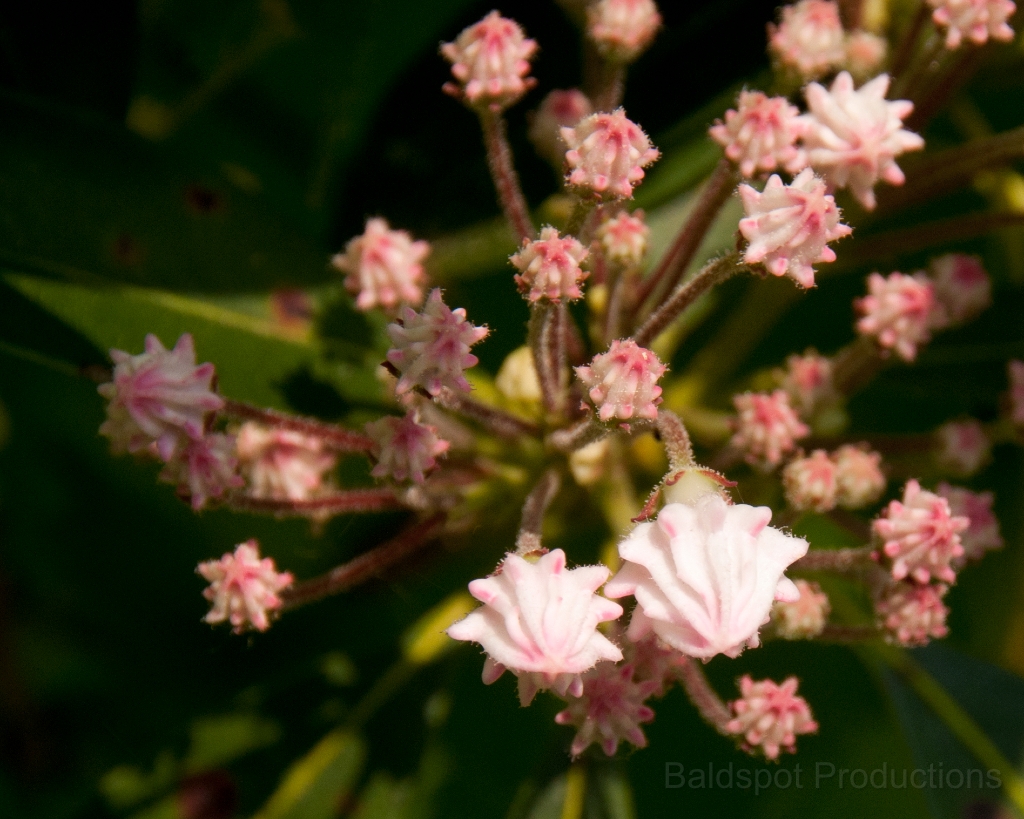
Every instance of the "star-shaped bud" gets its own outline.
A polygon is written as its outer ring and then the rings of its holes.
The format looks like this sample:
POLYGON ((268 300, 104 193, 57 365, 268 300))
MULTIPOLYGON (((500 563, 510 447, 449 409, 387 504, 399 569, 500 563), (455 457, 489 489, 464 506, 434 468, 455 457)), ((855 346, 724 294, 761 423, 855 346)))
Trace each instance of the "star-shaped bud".
POLYGON ((952 253, 931 259, 928 271, 934 285, 934 291, 937 301, 942 306, 951 327, 961 325, 974 319, 992 304, 991 281, 979 257, 960 253, 952 253))
POLYGON ((638 210, 631 213, 622 211, 601 223, 595 232, 595 238, 598 242, 605 257, 608 262, 626 267, 636 267, 641 263, 647 251, 650 229, 644 220, 644 211, 638 210))
POLYGON ((840 447, 831 455, 836 465, 837 504, 844 509, 858 509, 870 505, 879 499, 886 488, 887 480, 881 468, 881 455, 869 449, 866 445, 845 445, 840 447))
POLYGON ((568 167, 567 183, 581 192, 592 194, 602 199, 632 198, 633 189, 645 176, 643 169, 654 162, 660 155, 642 129, 627 118, 622 108, 610 113, 595 113, 579 122, 575 127, 561 128, 561 136, 569 148, 565 156, 568 167))
POLYGON ((377 462, 371 473, 374 477, 390 479, 399 482, 411 481, 423 484, 427 472, 435 466, 437 458, 448 451, 450 444, 439 437, 435 427, 420 422, 416 412, 411 410, 403 418, 388 416, 366 424, 366 433, 375 442, 371 453, 377 462))
POLYGON ((794 459, 783 469, 782 478, 787 500, 794 509, 821 512, 828 511, 835 507, 837 493, 836 466, 825 450, 816 450, 809 456, 794 459))
POLYGON ((788 275, 802 287, 813 287, 815 283, 813 264, 834 262, 837 256, 828 243, 849 235, 853 229, 839 221, 841 214, 832 196, 827 193, 825 183, 806 168, 787 186, 778 175, 771 175, 762 193, 748 185, 741 185, 739 191, 746 217, 739 222, 739 230, 748 243, 743 259, 750 264, 762 264, 774 276, 788 275))
POLYGON ((796 735, 816 733, 818 728, 807 702, 801 697, 796 695, 798 681, 796 677, 789 677, 780 685, 768 679, 755 683, 749 675, 744 675, 739 682, 741 698, 731 703, 733 718, 726 726, 726 730, 741 737, 744 749, 751 753, 761 751, 769 760, 776 760, 782 751, 795 753, 796 735))
POLYGON ((744 177, 750 178, 759 173, 782 169, 794 174, 806 167, 806 157, 796 143, 806 129, 799 110, 784 97, 769 97, 761 91, 740 91, 736 110, 726 110, 724 122, 719 119, 709 130, 709 134, 724 150, 725 156, 736 164, 744 177))
POLYGON ((885 38, 865 30, 857 30, 848 35, 845 42, 846 54, 845 66, 856 79, 868 79, 876 76, 885 60, 888 49, 888 43, 885 38))
POLYGON ((630 339, 612 341, 607 352, 596 355, 589 365, 577 367, 576 372, 597 412, 599 419, 605 422, 614 419, 629 420, 633 418, 656 419, 662 391, 657 382, 667 369, 652 351, 638 345, 630 339))
POLYGON ((418 306, 423 300, 423 285, 425 277, 422 261, 430 253, 430 244, 422 240, 413 241, 408 231, 392 230, 384 218, 372 218, 367 221, 364 233, 348 241, 344 252, 333 256, 332 263, 335 268, 346 273, 345 286, 355 296, 358 309, 365 311, 378 307, 391 309, 402 303, 418 306))
POLYGON ((797 578, 794 583, 799 592, 799 599, 791 602, 780 601, 775 603, 772 610, 772 621, 776 633, 781 637, 788 640, 811 639, 819 635, 824 630, 830 611, 830 605, 828 597, 820 588, 819 584, 797 578))
POLYGON ((874 337, 883 351, 893 351, 905 361, 912 362, 916 358, 918 347, 930 340, 932 328, 944 325, 944 314, 941 307, 936 301, 932 282, 923 274, 907 275, 895 271, 886 278, 875 272, 867 278, 868 295, 855 301, 854 305, 861 317, 855 325, 861 335, 874 337))
POLYGON ((800 2, 782 7, 779 25, 768 24, 769 51, 774 60, 782 67, 796 73, 803 79, 812 79, 827 73, 844 62, 846 55, 844 36, 838 5, 834 0, 800 0, 800 2))
POLYGON ((923 149, 924 141, 919 135, 903 128, 903 122, 913 110, 913 103, 906 100, 886 101, 890 78, 884 73, 856 90, 851 74, 844 71, 839 74, 828 89, 817 83, 810 83, 804 90, 809 113, 804 116, 806 127, 804 142, 810 166, 835 188, 849 188, 854 197, 868 210, 873 210, 876 204, 874 185, 881 180, 893 185, 902 185, 906 178, 894 159, 905 152, 923 149))
POLYGON ((221 559, 200 563, 196 571, 211 584, 203 593, 205 598, 213 603, 211 610, 204 619, 211 624, 229 621, 236 634, 251 628, 265 632, 270 626, 269 615, 280 609, 282 602, 279 593, 294 583, 294 576, 287 572, 278 572, 272 558, 260 558, 258 543, 253 539, 237 546, 233 553, 225 553, 221 559))
POLYGON ((938 485, 937 494, 946 499, 949 504, 951 515, 958 517, 966 517, 969 521, 969 526, 960 532, 961 544, 964 550, 963 562, 979 560, 987 551, 1002 548, 1004 544, 1000 531, 999 522, 992 509, 994 498, 993 492, 976 493, 962 487, 952 486, 944 482, 938 485))
POLYGON ((199 439, 186 441, 183 445, 178 447, 159 475, 162 481, 176 485, 181 496, 188 500, 195 511, 203 509, 211 498, 220 498, 229 490, 243 485, 245 480, 239 475, 234 436, 211 433, 199 439))
POLYGON ((451 71, 457 82, 445 84, 444 91, 463 100, 469 105, 499 111, 518 101, 537 81, 527 76, 530 70, 530 61, 537 49, 537 42, 527 38, 518 23, 493 11, 484 18, 462 31, 455 41, 441 45, 441 54, 452 64, 451 71))
POLYGON ((521 250, 510 257, 510 263, 521 272, 513 277, 519 290, 531 303, 546 299, 553 301, 573 301, 582 297, 581 283, 590 275, 579 266, 590 253, 574 236, 560 236, 555 227, 547 226, 541 229, 540 238, 532 241, 524 238, 521 250))
POLYGON ((254 498, 278 500, 303 501, 316 497, 328 484, 327 475, 337 467, 338 457, 320 438, 294 431, 264 427, 254 422, 246 422, 238 431, 236 447, 241 469, 247 480, 249 494, 254 498))
POLYGON ((778 466, 786 455, 795 449, 797 440, 810 434, 810 430, 800 419, 790 404, 788 394, 781 389, 770 393, 745 393, 736 395, 732 398, 738 414, 735 424, 735 433, 731 441, 732 446, 741 451, 748 463, 767 470, 778 466))
POLYGON ((785 370, 777 371, 777 377, 781 388, 789 395, 791 403, 804 418, 811 417, 817 409, 835 400, 837 396, 832 377, 832 361, 811 348, 802 355, 792 355, 787 358, 785 370))
POLYGON ((609 60, 620 63, 632 63, 649 46, 661 25, 662 19, 654 0, 598 0, 587 7, 587 34, 597 47, 598 51, 609 60))
POLYGON ((992 443, 983 425, 975 419, 965 419, 958 421, 952 421, 942 425, 935 432, 937 446, 934 454, 938 465, 946 471, 961 477, 966 477, 976 474, 990 459, 992 443))
POLYGON ((889 585, 876 602, 876 612, 879 624, 885 630, 889 642, 909 647, 926 645, 932 638, 943 638, 949 633, 945 622, 949 611, 941 600, 949 589, 945 584, 919 585, 908 583, 894 583, 889 585))
POLYGON ((592 103, 582 91, 575 89, 557 89, 552 91, 545 97, 530 119, 528 135, 539 155, 548 160, 561 172, 564 164, 567 147, 560 133, 561 127, 573 127, 584 118, 593 113, 592 103))
POLYGON ((928 4, 934 9, 932 18, 936 25, 946 29, 945 46, 950 49, 957 49, 965 38, 979 46, 985 44, 989 38, 999 41, 1010 42, 1014 36, 1014 29, 1007 23, 1017 9, 1015 3, 1010 0, 928 0, 928 4))

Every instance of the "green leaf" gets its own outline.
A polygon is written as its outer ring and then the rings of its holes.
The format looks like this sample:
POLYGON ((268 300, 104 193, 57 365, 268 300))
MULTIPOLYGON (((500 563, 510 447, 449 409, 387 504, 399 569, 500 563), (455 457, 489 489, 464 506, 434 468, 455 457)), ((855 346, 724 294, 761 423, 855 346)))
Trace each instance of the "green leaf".
POLYGON ((276 723, 252 714, 236 713, 207 717, 194 720, 190 728, 191 742, 190 750, 184 762, 188 771, 202 771, 222 766, 243 755, 276 742, 280 735, 280 729, 276 723))

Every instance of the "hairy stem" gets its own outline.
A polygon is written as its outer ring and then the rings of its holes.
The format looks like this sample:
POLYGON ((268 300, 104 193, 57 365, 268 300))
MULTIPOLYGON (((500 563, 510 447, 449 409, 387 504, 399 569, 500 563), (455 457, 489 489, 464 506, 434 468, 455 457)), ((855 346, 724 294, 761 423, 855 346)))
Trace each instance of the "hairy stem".
POLYGON ((549 469, 543 475, 527 497, 523 505, 520 528, 516 540, 516 551, 520 556, 540 549, 543 518, 549 505, 557 494, 561 484, 561 477, 556 469, 549 469))
POLYGON ((512 151, 507 139, 505 120, 502 115, 488 110, 481 112, 480 117, 490 172, 498 195, 499 202, 514 232, 520 242, 532 239, 535 235, 535 230, 513 161, 512 151))
POLYGON ((571 427, 555 431, 547 439, 549 444, 558 451, 569 453, 580 449, 605 437, 609 434, 609 430, 592 416, 590 416, 571 427))
POLYGON ((657 425, 659 433, 669 459, 670 469, 677 470, 694 466, 694 458, 692 444, 688 431, 680 418, 668 409, 663 408, 658 411, 657 425))
POLYGON ((677 667, 680 680, 688 696, 704 720, 724 736, 733 736, 726 727, 731 718, 730 710, 713 689, 702 669, 694 659, 686 657, 677 667))
POLYGON ((275 428, 292 431, 319 438, 336 450, 344 452, 365 452, 372 448, 373 442, 368 436, 314 419, 290 415, 275 410, 263 408, 230 399, 225 402, 222 413, 235 418, 254 421, 275 428))
POLYGON ((377 512, 401 509, 405 507, 391 489, 370 488, 338 491, 317 498, 299 501, 258 498, 239 494, 230 496, 226 501, 226 505, 233 510, 272 514, 279 516, 314 517, 329 517, 334 515, 377 512))
POLYGON ((841 573, 847 573, 875 565, 871 559, 872 547, 867 546, 855 548, 827 549, 817 549, 810 551, 802 558, 793 563, 791 569, 799 571, 823 571, 841 573))
POLYGON ((537 437, 540 433, 538 427, 532 422, 444 387, 434 400, 442 408, 461 415, 477 423, 498 437, 510 439, 526 436, 537 437))
POLYGON ((562 305, 545 301, 532 306, 528 332, 529 341, 538 378, 541 388, 544 406, 548 412, 556 412, 562 407, 562 363, 566 360, 564 314, 562 305))

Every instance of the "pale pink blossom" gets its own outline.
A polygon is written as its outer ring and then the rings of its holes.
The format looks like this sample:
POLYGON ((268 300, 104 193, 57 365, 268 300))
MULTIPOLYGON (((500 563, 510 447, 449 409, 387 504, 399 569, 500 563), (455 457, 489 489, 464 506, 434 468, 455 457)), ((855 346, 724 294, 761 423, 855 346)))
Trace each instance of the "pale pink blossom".
POLYGON ((842 445, 831 455, 836 465, 837 504, 844 509, 859 509, 877 501, 886 488, 887 481, 881 466, 881 455, 863 445, 842 445))
POLYGON ((249 494, 254 498, 280 500, 302 501, 312 499, 327 486, 327 475, 337 467, 338 457, 321 438, 294 431, 264 427, 254 422, 247 422, 238 430, 236 447, 241 469, 247 480, 249 494))
POLYGON ((984 45, 990 37, 995 40, 1009 42, 1014 38, 1014 29, 1007 23, 1017 9, 1015 3, 1010 0, 928 0, 928 4, 934 9, 932 18, 936 25, 946 29, 945 46, 950 49, 957 49, 965 38, 977 45, 984 45))
POLYGON ((562 127, 560 134, 569 148, 565 156, 568 167, 567 183, 582 191, 589 191, 603 199, 632 198, 633 189, 645 176, 643 169, 654 162, 660 155, 642 129, 627 118, 622 108, 610 113, 595 113, 582 120, 574 127, 562 127))
POLYGON ((581 283, 590 275, 580 266, 590 253, 573 235, 560 236, 556 228, 547 225, 541 230, 539 239, 534 240, 524 239, 521 250, 510 257, 510 263, 521 272, 513 277, 520 291, 532 303, 545 298, 554 301, 562 300, 573 301, 582 297, 581 283))
POLYGON ((1011 422, 1018 427, 1024 427, 1024 361, 1016 360, 1010 360, 1008 364, 1009 394, 1009 409, 1011 422))
POLYGON ((990 459, 992 443, 982 424, 974 418, 945 423, 937 429, 935 434, 937 445, 934 455, 939 466, 950 473, 964 477, 977 473, 990 459))
POLYGON ((584 690, 582 675, 601 661, 619 662, 622 658, 621 650, 596 629, 599 624, 618 619, 623 611, 621 606, 594 593, 608 579, 609 571, 605 566, 588 566, 567 570, 564 551, 556 549, 531 562, 514 554, 507 555, 494 575, 469 583, 469 593, 484 604, 446 630, 453 639, 480 643, 487 655, 483 672, 483 682, 490 685, 507 669, 517 675, 520 702, 528 706, 538 690, 551 689, 561 696, 581 697, 584 690))
POLYGON ((440 289, 434 288, 422 310, 417 312, 407 306, 402 308, 397 321, 388 326, 387 331, 393 345, 387 354, 387 361, 400 375, 395 391, 401 396, 418 386, 434 397, 445 387, 468 392, 472 388, 464 375, 464 370, 478 363, 477 357, 470 353, 470 348, 488 335, 488 328, 475 326, 468 322, 463 307, 452 310, 444 304, 440 289))
POLYGON ((650 229, 644 220, 644 213, 641 209, 630 213, 624 210, 603 222, 595 232, 595 236, 607 261, 611 263, 629 267, 639 266, 647 251, 650 229))
POLYGON ((578 757, 591 743, 599 743, 607 756, 615 755, 620 741, 627 740, 638 748, 646 747, 647 741, 641 725, 654 719, 654 711, 644 703, 657 690, 658 682, 651 680, 637 680, 633 665, 628 663, 619 665, 608 662, 601 662, 583 676, 583 693, 578 697, 569 697, 567 707, 556 715, 555 722, 561 725, 573 725, 578 729, 570 748, 571 756, 578 757))
POLYGON ((374 477, 391 479, 400 482, 411 480, 416 483, 423 483, 427 472, 435 466, 437 458, 448 451, 450 444, 439 437, 435 427, 420 422, 416 412, 411 410, 403 417, 387 416, 365 425, 366 434, 374 441, 371 453, 377 462, 371 473, 374 477))
POLYGON ((830 612, 830 605, 828 597, 821 589, 818 584, 798 578, 794 582, 799 592, 799 599, 791 602, 780 601, 775 603, 772 610, 772 620, 776 633, 782 638, 792 640, 816 638, 824 629, 830 612))
POLYGON ((527 75, 530 70, 530 61, 537 49, 537 43, 525 37, 523 30, 515 21, 503 17, 496 11, 491 11, 486 17, 462 31, 455 41, 441 45, 441 54, 452 64, 451 72, 459 84, 447 83, 444 88, 447 93, 463 98, 469 105, 487 107, 496 111, 508 107, 522 97, 537 82, 527 75))
POLYGON ((845 66, 855 78, 867 79, 875 76, 885 60, 889 44, 885 38, 865 30, 857 30, 848 35, 845 42, 846 57, 845 66))
POLYGON ((553 90, 545 97, 530 119, 528 135, 538 153, 553 163, 560 172, 564 164, 567 147, 560 133, 561 127, 573 127, 584 118, 593 113, 592 103, 582 91, 575 89, 553 90))
POLYGON ((611 60, 622 63, 631 63, 650 45, 663 21, 654 0, 598 0, 587 7, 587 33, 601 54, 611 60))
POLYGON ((904 583, 892 583, 876 602, 876 611, 880 626, 886 631, 889 641, 904 646, 924 646, 933 638, 943 638, 949 633, 946 624, 948 609, 941 600, 949 589, 944 584, 922 585, 904 583))
POLYGON ((768 679, 755 683, 749 675, 744 675, 739 681, 741 698, 730 703, 734 717, 726 724, 726 730, 743 738, 743 748, 752 753, 759 749, 769 760, 777 760, 782 750, 794 754, 797 735, 816 733, 819 726, 814 720, 807 702, 801 697, 796 695, 798 681, 796 677, 789 677, 780 685, 768 679))
POLYGON ((804 142, 810 166, 835 188, 849 188, 854 197, 868 210, 874 209, 876 203, 874 186, 880 179, 892 185, 902 185, 905 178, 894 159, 907 151, 921 150, 925 141, 917 134, 902 128, 903 121, 913 111, 913 103, 907 100, 887 101, 885 97, 890 83, 889 75, 881 74, 855 91, 852 76, 846 71, 839 73, 829 90, 817 83, 810 83, 804 91, 809 111, 804 117, 806 128, 804 142))
POLYGON ((910 579, 924 585, 934 579, 950 583, 955 581, 956 574, 951 564, 964 553, 959 533, 967 529, 970 523, 967 517, 952 515, 947 499, 921 488, 917 481, 911 479, 905 486, 903 501, 892 500, 880 517, 873 521, 872 528, 881 546, 873 555, 876 560, 887 564, 895 580, 910 579))
POLYGON ((735 433, 731 441, 732 446, 741 451, 748 463, 766 469, 777 467, 786 455, 795 449, 796 441, 810 434, 810 429, 800 419, 790 404, 788 394, 781 389, 770 393, 756 393, 748 392, 732 397, 739 416, 734 423, 735 433))
POLYGON ((837 3, 832 0, 800 0, 800 2, 782 7, 779 25, 768 25, 769 52, 780 65, 796 72, 802 79, 811 79, 827 73, 843 63, 846 56, 844 33, 837 3))
POLYGON ((837 254, 826 244, 851 234, 852 228, 840 222, 841 213, 832 196, 826 193, 825 183, 806 168, 787 186, 777 174, 770 176, 762 193, 748 185, 740 185, 739 192, 746 216, 739 221, 739 231, 748 242, 743 258, 749 264, 762 264, 774 276, 788 275, 801 286, 807 288, 815 286, 813 264, 834 262, 837 254))
POLYGON ((868 296, 855 300, 854 305, 861 317, 855 325, 861 335, 873 337, 884 351, 892 350, 905 361, 912 362, 916 358, 918 347, 930 340, 932 328, 941 324, 942 309, 936 302, 933 284, 924 274, 907 275, 895 271, 886 278, 874 272, 867 278, 868 296))
POLYGON ((943 308, 950 325, 961 325, 974 319, 992 304, 991 281, 979 257, 960 253, 949 253, 931 260, 928 271, 933 282, 936 299, 943 308))
POLYGON ((197 511, 205 507, 210 498, 220 498, 230 489, 242 486, 245 482, 238 472, 234 437, 217 433, 209 433, 201 438, 187 441, 176 449, 159 475, 162 481, 176 485, 181 496, 189 500, 193 509, 197 511))
POLYGON ((823 405, 831 402, 837 397, 832 378, 832 360, 819 354, 814 349, 809 349, 802 355, 791 355, 786 360, 786 369, 777 374, 780 386, 789 396, 792 404, 804 418, 810 417, 823 405))
POLYGON ((250 540, 237 546, 234 553, 225 553, 221 559, 200 563, 196 571, 211 584, 203 593, 205 598, 213 603, 211 610, 204 619, 211 624, 229 621, 236 633, 240 633, 251 627, 265 632, 271 623, 268 614, 279 610, 283 602, 277 594, 294 583, 294 576, 288 572, 277 572, 273 558, 260 558, 258 542, 250 540))
POLYGON ((402 303, 418 306, 423 300, 423 285, 425 278, 422 262, 430 251, 430 244, 422 240, 413 241, 409 233, 402 230, 392 230, 385 219, 377 217, 368 220, 363 234, 352 239, 347 243, 344 253, 336 254, 331 261, 335 268, 346 273, 345 286, 355 296, 358 309, 365 311, 378 307, 391 309, 402 303))
POLYGON ((742 175, 749 178, 759 173, 782 169, 794 174, 806 167, 806 156, 796 143, 806 129, 799 110, 784 97, 770 97, 759 91, 740 91, 736 109, 726 110, 724 121, 717 120, 708 133, 724 150, 724 155, 738 166, 742 175))
POLYGON ((811 455, 794 459, 782 470, 782 478, 786 499, 794 509, 821 512, 828 511, 835 507, 837 491, 836 466, 825 450, 815 450, 811 455))
POLYGON ((796 600, 800 592, 783 573, 788 566, 807 552, 808 543, 767 525, 771 518, 770 508, 729 504, 717 494, 707 494, 693 504, 667 503, 655 521, 642 522, 618 545, 623 567, 606 586, 605 594, 615 599, 633 594, 637 602, 628 631, 629 639, 639 640, 651 632, 669 646, 689 656, 708 659, 716 655, 738 656, 745 648, 759 645, 758 629, 768 621, 774 600, 796 600))
POLYGON ((214 364, 207 363, 197 366, 193 338, 183 333, 172 350, 165 349, 157 337, 150 333, 145 340, 145 352, 134 356, 117 349, 109 351, 114 365, 112 381, 98 387, 99 393, 109 401, 106 421, 100 426, 100 433, 110 438, 115 451, 137 452, 152 446, 161 459, 167 461, 185 440, 202 438, 210 414, 222 408, 225 401, 214 392, 215 373, 214 364))
POLYGON ((964 552, 962 562, 977 560, 984 556, 987 551, 1002 548, 1004 544, 1000 531, 999 522, 992 509, 995 495, 991 492, 976 493, 962 487, 952 486, 944 482, 938 485, 937 493, 948 501, 951 515, 966 517, 969 521, 969 526, 959 534, 964 552))
POLYGON ((612 341, 608 351, 595 356, 589 365, 576 367, 575 371, 597 411, 600 420, 607 421, 615 418, 626 420, 633 418, 657 419, 657 407, 661 400, 662 389, 656 384, 667 369, 652 351, 638 345, 630 339, 612 341))

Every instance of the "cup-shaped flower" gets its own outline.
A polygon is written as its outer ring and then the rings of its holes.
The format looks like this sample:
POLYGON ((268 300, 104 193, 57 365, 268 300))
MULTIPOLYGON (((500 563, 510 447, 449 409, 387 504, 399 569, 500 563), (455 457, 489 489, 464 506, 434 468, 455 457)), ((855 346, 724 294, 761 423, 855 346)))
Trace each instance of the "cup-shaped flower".
POLYGON ((278 593, 294 583, 294 576, 288 572, 277 572, 273 558, 260 558, 258 542, 250 540, 237 546, 234 552, 225 553, 220 559, 200 563, 196 571, 211 584, 202 594, 214 605, 204 619, 211 624, 229 621, 236 633, 240 633, 251 627, 264 632, 270 625, 268 614, 280 609, 282 601, 278 593))
POLYGON ((806 157, 796 143, 806 129, 799 110, 784 97, 769 97, 761 91, 740 91, 736 110, 726 110, 724 121, 717 121, 709 130, 709 135, 722 146, 726 157, 735 163, 744 177, 750 178, 759 173, 783 169, 794 174, 806 167, 806 157))
POLYGON ((646 176, 643 169, 658 159, 660 153, 640 127, 627 118, 622 108, 610 113, 596 113, 582 120, 574 127, 563 127, 560 134, 569 148, 565 156, 569 171, 566 182, 582 192, 590 193, 601 199, 632 198, 633 188, 646 176))
POLYGON ((607 580, 610 571, 605 566, 584 566, 567 571, 565 553, 557 548, 533 562, 514 554, 507 555, 494 575, 469 583, 469 592, 483 604, 446 631, 453 639, 480 643, 488 656, 484 664, 483 681, 489 685, 508 669, 518 677, 519 698, 523 705, 528 705, 538 690, 551 689, 561 696, 580 697, 583 692, 582 675, 601 661, 617 662, 623 658, 620 649, 596 629, 600 623, 616 620, 623 613, 621 606, 595 593, 607 580))
POLYGON ((748 674, 740 679, 741 698, 731 703, 734 718, 726 725, 726 730, 742 737, 744 749, 750 752, 761 751, 769 760, 776 760, 781 751, 795 752, 796 735, 816 732, 818 728, 807 702, 801 697, 796 695, 798 681, 796 677, 789 677, 780 685, 771 680, 754 682, 748 674))
POLYGON ((393 308, 402 303, 418 306, 423 300, 423 284, 425 277, 422 261, 430 253, 430 244, 422 240, 413 241, 409 233, 402 230, 392 230, 385 219, 377 217, 367 221, 364 233, 348 241, 344 252, 333 256, 332 263, 335 268, 346 273, 345 286, 356 298, 356 307, 364 312, 376 307, 393 308))
POLYGON ((936 25, 946 29, 945 46, 950 49, 957 49, 965 38, 977 45, 984 45, 990 39, 1009 42, 1014 36, 1013 28, 1006 22, 1013 16, 1017 5, 1011 0, 928 0, 928 4, 934 9, 932 18, 936 25))
POLYGON ((771 509, 740 504, 730 505, 715 493, 700 497, 694 505, 671 503, 664 507, 655 521, 641 523, 618 545, 623 566, 604 591, 612 599, 633 595, 637 601, 627 635, 637 641, 652 631, 666 644, 689 656, 708 660, 719 653, 732 657, 759 644, 758 630, 769 618, 774 600, 798 600, 800 592, 783 573, 789 565, 807 553, 808 542, 768 526, 771 509))
POLYGON ((545 225, 537 240, 524 239, 522 247, 518 252, 510 257, 510 262, 520 272, 513 277, 519 290, 532 303, 542 299, 572 301, 582 297, 581 283, 590 275, 579 266, 590 253, 574 236, 560 236, 556 228, 545 225))

